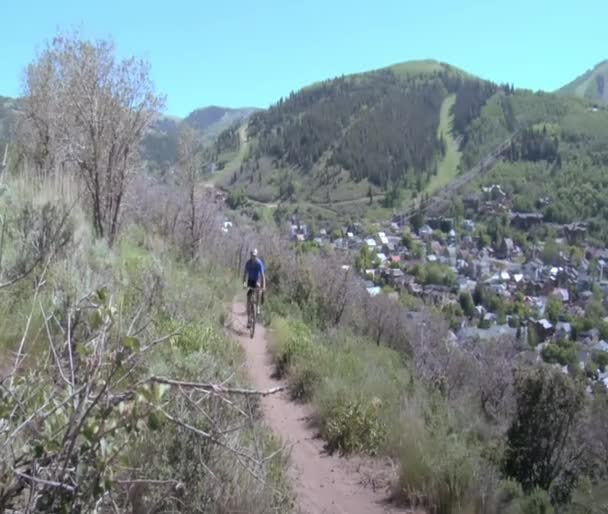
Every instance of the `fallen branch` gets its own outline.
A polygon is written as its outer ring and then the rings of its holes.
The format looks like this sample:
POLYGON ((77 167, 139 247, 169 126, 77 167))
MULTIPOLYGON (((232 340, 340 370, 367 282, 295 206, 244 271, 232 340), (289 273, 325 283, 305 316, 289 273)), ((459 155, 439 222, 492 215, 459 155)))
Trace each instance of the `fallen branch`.
POLYGON ((151 382, 191 389, 197 389, 220 394, 224 393, 229 394, 261 396, 263 397, 277 393, 286 389, 287 386, 279 386, 266 390, 258 390, 239 388, 225 387, 221 385, 215 384, 204 383, 186 382, 169 379, 162 377, 153 376, 148 380, 151 382))
POLYGON ((28 481, 40 484, 57 488, 63 489, 71 493, 75 493, 75 488, 67 484, 63 483, 46 480, 28 475, 17 470, 13 470, 14 473, 21 478, 28 481))

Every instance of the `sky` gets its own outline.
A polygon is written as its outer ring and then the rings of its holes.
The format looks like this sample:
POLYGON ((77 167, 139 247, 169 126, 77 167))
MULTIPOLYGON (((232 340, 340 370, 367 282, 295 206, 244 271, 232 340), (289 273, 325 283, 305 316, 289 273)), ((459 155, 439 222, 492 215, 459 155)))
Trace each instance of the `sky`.
POLYGON ((164 0, 21 0, 3 3, 0 9, 0 95, 16 96, 21 92, 22 69, 58 30, 78 28, 88 38, 114 38, 120 57, 137 56, 150 60, 155 89, 167 96, 166 114, 184 116, 194 109, 209 105, 233 107, 265 107, 311 83, 343 74, 365 71, 408 60, 432 58, 452 64, 484 78, 529 89, 555 90, 608 57, 608 0, 503 0, 300 0, 164 0))

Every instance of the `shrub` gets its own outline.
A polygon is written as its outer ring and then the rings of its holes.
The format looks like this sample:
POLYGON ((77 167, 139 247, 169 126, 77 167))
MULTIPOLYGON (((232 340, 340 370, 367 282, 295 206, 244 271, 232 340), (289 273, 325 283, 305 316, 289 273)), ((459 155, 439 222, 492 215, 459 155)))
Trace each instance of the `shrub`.
POLYGON ((439 417, 429 417, 430 413, 415 400, 406 405, 402 413, 400 434, 395 436, 396 451, 399 459, 399 476, 396 486, 395 494, 412 507, 421 507, 438 514, 448 514, 468 511, 466 507, 475 496, 475 460, 461 434, 450 433, 447 423, 439 417))
POLYGON ((275 333, 270 349, 275 366, 275 370, 277 377, 281 378, 287 375, 291 366, 295 364, 296 357, 299 355, 309 355, 313 353, 313 347, 312 336, 306 325, 301 322, 296 322, 290 323, 282 318, 278 318, 272 322, 275 333))
POLYGON ((379 418, 378 413, 379 401, 349 400, 336 398, 337 402, 331 415, 321 421, 321 432, 327 443, 327 448, 330 453, 337 450, 343 453, 358 452, 365 452, 373 455, 378 453, 385 443, 386 437, 386 428, 379 418))

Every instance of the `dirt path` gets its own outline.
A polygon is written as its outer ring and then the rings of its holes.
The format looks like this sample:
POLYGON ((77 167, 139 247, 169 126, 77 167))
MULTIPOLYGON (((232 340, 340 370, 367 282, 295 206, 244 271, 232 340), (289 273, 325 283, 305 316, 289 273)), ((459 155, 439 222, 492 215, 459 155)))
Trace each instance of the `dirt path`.
MULTIPOLYGON (((316 436, 316 432, 309 422, 311 411, 308 406, 292 402, 286 394, 281 393, 262 398, 262 408, 267 422, 274 432, 284 443, 291 445, 289 474, 297 496, 297 504, 303 514, 385 514, 389 512, 404 512, 392 509, 388 504, 386 482, 381 475, 388 476, 388 470, 353 460, 328 455, 323 448, 323 442, 316 436)), ((257 389, 268 389, 282 384, 271 377, 273 370, 266 348, 266 334, 263 326, 256 326, 255 339, 250 339, 246 327, 245 306, 244 301, 235 301, 232 308, 233 330, 246 351, 246 365, 251 380, 257 389)))

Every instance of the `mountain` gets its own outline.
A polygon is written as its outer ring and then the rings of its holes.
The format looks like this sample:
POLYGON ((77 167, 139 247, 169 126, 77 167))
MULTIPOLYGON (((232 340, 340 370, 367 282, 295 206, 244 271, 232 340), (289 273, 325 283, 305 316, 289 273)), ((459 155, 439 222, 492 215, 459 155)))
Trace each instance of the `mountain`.
POLYGON ((269 109, 253 114, 238 138, 234 129, 220 137, 215 149, 224 169, 216 182, 227 188, 244 188, 247 195, 261 201, 294 200, 328 206, 337 203, 365 203, 366 198, 384 197, 386 205, 394 204, 400 190, 421 193, 437 187, 455 178, 460 162, 460 146, 468 126, 479 114, 486 101, 498 92, 511 90, 508 86, 500 86, 480 79, 445 63, 427 60, 402 63, 385 68, 319 82, 281 99, 269 109))
POLYGON ((253 108, 228 108, 211 106, 194 110, 185 118, 181 119, 177 117, 161 116, 151 128, 143 143, 143 154, 153 170, 163 172, 177 162, 177 154, 179 130, 182 124, 187 124, 196 129, 201 135, 201 140, 208 146, 219 134, 235 124, 243 123, 250 115, 259 109, 253 108))
POLYGON ((192 111, 183 121, 199 131, 206 137, 210 139, 234 124, 242 122, 248 118, 259 109, 255 108, 229 108, 214 106, 209 106, 192 111))
POLYGON ((515 210, 541 213, 546 221, 560 225, 580 221, 588 222, 590 236, 608 243, 608 124, 608 106, 592 106, 587 99, 569 95, 524 90, 479 79, 449 65, 432 61, 418 61, 316 83, 277 101, 271 108, 253 114, 247 123, 221 133, 214 146, 219 171, 215 176, 216 185, 235 193, 233 200, 275 203, 309 221, 334 226, 350 219, 386 220, 440 191, 447 200, 441 209, 457 216, 474 216, 464 208, 466 194, 479 194, 480 185, 501 184, 512 200, 515 210))
POLYGON ((563 87, 557 91, 558 94, 574 96, 587 99, 599 103, 608 103, 608 60, 605 60, 583 74, 572 82, 563 87))

